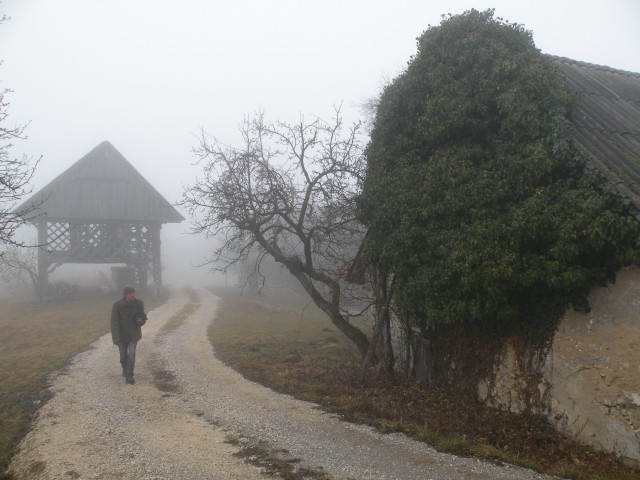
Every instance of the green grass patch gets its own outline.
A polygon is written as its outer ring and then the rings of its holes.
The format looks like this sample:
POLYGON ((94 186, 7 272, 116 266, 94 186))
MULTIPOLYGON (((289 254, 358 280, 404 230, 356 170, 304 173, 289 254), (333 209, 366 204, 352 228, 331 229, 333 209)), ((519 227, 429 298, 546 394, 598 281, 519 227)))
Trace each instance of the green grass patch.
MULTIPOLYGON (((0 318, 0 473, 6 469, 14 447, 27 430, 33 413, 43 401, 47 400, 46 381, 48 375, 63 367, 71 357, 87 349, 93 341, 110 331, 110 317, 112 304, 116 299, 102 297, 82 299, 56 304, 39 304, 12 297, 4 297, 0 318)), ((152 310, 160 304, 153 300, 145 302, 145 309, 152 310)))
POLYGON ((236 290, 218 288, 211 291, 224 298, 208 333, 217 356, 248 378, 295 397, 316 403, 348 420, 374 426, 384 432, 401 432, 426 442, 440 450, 462 455, 472 455, 489 460, 520 465, 537 471, 579 479, 610 480, 629 480, 639 478, 638 471, 624 466, 615 457, 597 452, 559 433, 540 417, 518 415, 489 408, 477 402, 471 402, 446 392, 425 388, 413 381, 399 376, 393 382, 371 371, 364 386, 359 379, 361 359, 355 348, 306 297, 287 291, 265 290, 261 296, 239 295, 236 290))

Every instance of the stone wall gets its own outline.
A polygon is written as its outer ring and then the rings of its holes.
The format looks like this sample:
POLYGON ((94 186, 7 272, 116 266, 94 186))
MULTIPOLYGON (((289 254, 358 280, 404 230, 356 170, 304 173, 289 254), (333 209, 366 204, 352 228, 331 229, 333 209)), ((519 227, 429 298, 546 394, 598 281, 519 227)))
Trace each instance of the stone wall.
POLYGON ((514 345, 508 345, 504 350, 502 361, 492 377, 480 383, 478 390, 480 398, 490 405, 516 412, 528 410, 546 415, 557 428, 579 441, 604 451, 614 453, 630 464, 640 465, 640 268, 629 268, 618 273, 616 285, 592 290, 589 299, 592 312, 584 313, 570 311, 563 318, 549 354, 536 366, 536 352, 528 352, 527 367, 523 369, 523 360, 516 356, 514 345))

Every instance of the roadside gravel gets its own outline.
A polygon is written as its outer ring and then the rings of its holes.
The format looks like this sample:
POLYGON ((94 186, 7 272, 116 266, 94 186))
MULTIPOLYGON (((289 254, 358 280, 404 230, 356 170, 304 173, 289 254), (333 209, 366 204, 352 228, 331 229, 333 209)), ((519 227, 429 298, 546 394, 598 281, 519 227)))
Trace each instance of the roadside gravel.
POLYGON ((135 385, 126 385, 120 371, 117 348, 111 344, 110 334, 103 336, 86 352, 74 357, 69 367, 52 378, 51 387, 53 398, 40 409, 32 430, 22 442, 9 470, 17 479, 169 479, 174 480, 283 478, 255 462, 245 453, 258 445, 262 457, 277 458, 297 468, 335 479, 467 480, 471 479, 526 480, 553 478, 511 466, 502 466, 438 452, 401 434, 381 434, 366 426, 349 424, 309 403, 296 400, 248 381, 216 359, 207 338, 207 327, 214 317, 219 298, 199 289, 197 302, 182 322, 179 313, 192 299, 184 292, 174 292, 166 304, 150 313, 138 348, 135 385))

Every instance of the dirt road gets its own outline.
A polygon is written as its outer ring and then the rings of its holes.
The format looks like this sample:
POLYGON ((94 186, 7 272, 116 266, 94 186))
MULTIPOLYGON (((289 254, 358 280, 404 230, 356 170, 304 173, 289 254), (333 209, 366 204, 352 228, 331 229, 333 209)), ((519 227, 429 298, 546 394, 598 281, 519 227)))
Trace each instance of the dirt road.
POLYGON ((522 480, 551 478, 510 466, 500 466, 440 453, 398 434, 382 435, 367 427, 345 423, 312 405, 272 391, 246 380, 216 359, 206 336, 207 327, 214 319, 218 298, 203 290, 196 299, 183 292, 175 292, 166 304, 150 313, 138 349, 135 385, 126 385, 121 373, 116 346, 112 346, 110 334, 100 338, 89 351, 75 357, 70 367, 52 379, 53 398, 41 408, 32 431, 24 440, 9 470, 17 479, 213 479, 217 480, 281 478, 285 469, 294 470, 300 479, 415 479, 426 480, 515 479, 522 480), (275 462, 286 466, 283 471, 267 467, 275 462))

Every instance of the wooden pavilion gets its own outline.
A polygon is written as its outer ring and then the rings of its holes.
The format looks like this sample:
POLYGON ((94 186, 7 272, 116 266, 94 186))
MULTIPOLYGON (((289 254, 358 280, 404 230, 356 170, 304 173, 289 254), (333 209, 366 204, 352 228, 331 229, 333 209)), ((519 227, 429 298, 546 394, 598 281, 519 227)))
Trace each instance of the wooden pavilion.
POLYGON ((161 272, 161 244, 160 233, 163 223, 180 223, 185 219, 108 141, 104 141, 83 157, 16 209, 28 211, 30 206, 38 206, 29 216, 29 221, 37 227, 39 249, 38 262, 38 297, 43 302, 46 298, 49 274, 64 263, 89 264, 95 263, 114 264, 125 264, 131 271, 134 282, 141 291, 148 290, 150 279, 157 292, 162 283, 161 272))

